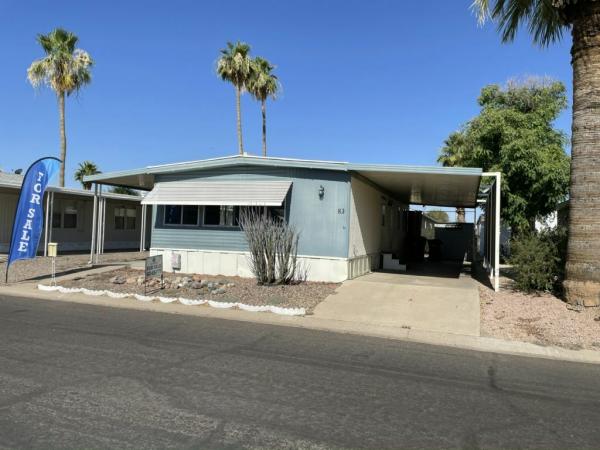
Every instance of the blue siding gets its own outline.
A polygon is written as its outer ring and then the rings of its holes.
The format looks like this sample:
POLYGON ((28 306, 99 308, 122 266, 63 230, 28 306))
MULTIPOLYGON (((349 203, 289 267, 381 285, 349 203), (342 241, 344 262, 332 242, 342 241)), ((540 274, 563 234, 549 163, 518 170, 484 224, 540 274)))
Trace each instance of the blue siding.
MULTIPOLYGON (((158 175, 156 181, 211 180, 266 180, 283 179, 292 181, 292 187, 287 200, 289 222, 300 232, 299 254, 315 256, 348 257, 348 224, 350 196, 350 178, 349 173, 316 169, 249 166, 249 165, 172 174, 158 175), (322 200, 318 196, 320 186, 324 186, 325 194, 322 200)), ((154 211, 152 237, 152 248, 169 248, 238 251, 243 251, 247 249, 246 241, 243 232, 238 229, 231 229, 196 227, 181 227, 163 226, 164 209, 160 205, 154 211)))

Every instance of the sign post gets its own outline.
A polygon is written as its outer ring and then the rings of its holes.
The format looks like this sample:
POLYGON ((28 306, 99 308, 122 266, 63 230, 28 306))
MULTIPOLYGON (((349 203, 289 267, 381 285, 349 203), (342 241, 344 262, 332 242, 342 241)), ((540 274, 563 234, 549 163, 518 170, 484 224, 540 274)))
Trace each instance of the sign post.
POLYGON ((149 278, 155 277, 160 275, 161 283, 160 281, 160 286, 161 290, 164 286, 163 269, 163 256, 161 255, 149 256, 151 257, 146 258, 145 263, 144 292, 145 296, 147 292, 147 282, 149 278))
POLYGON ((51 277, 51 285, 56 286, 56 260, 58 243, 48 243, 47 250, 47 255, 52 258, 51 277))

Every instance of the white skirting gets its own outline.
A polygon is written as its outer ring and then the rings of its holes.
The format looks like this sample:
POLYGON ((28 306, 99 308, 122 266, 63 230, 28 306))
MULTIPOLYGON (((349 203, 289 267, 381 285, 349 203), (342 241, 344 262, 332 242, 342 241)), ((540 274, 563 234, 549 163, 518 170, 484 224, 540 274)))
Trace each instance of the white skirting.
MULTIPOLYGON (((213 251, 189 249, 172 249, 150 248, 150 256, 163 254, 163 269, 168 272, 174 272, 172 267, 172 254, 180 254, 181 262, 181 268, 175 272, 230 276, 252 277, 248 262, 248 253, 242 252, 213 251)), ((337 258, 319 257, 299 255, 298 260, 300 267, 304 268, 309 281, 340 282, 348 279, 348 260, 344 258, 337 258)))

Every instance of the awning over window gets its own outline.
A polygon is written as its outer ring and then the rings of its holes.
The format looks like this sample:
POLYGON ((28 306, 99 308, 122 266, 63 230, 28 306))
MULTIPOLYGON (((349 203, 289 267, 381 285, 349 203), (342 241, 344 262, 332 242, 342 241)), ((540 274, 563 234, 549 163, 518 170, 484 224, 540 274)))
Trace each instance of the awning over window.
POLYGON ((292 183, 291 181, 221 181, 217 182, 209 181, 175 181, 169 182, 156 183, 154 189, 147 194, 141 204, 166 205, 229 205, 252 206, 278 206, 282 205, 292 183))

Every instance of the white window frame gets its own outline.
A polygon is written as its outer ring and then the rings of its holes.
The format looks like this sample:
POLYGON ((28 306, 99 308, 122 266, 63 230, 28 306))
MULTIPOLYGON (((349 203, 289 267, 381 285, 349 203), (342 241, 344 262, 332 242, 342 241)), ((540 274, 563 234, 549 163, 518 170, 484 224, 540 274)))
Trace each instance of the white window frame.
POLYGON ((211 224, 206 224, 205 221, 206 206, 217 206, 220 208, 223 206, 233 206, 238 208, 238 222, 239 222, 239 213, 241 206, 237 205, 203 205, 202 210, 202 227, 211 228, 239 229, 241 228, 239 224, 237 225, 223 225, 219 224, 215 225, 211 224))
POLYGON ((200 214, 199 210, 201 205, 163 205, 163 225, 167 227, 198 227, 199 225, 200 214), (167 206, 181 206, 180 221, 178 224, 170 224, 166 222, 166 210, 167 206), (198 212, 197 217, 196 224, 183 224, 183 210, 185 206, 195 206, 198 212))
POLYGON ((115 231, 135 231, 137 228, 137 208, 133 207, 122 206, 114 207, 113 223, 115 231), (135 219, 135 225, 132 229, 127 227, 127 218, 131 218, 128 215, 128 211, 134 211, 135 216, 131 216, 135 219), (116 217, 123 217, 123 228, 118 228, 116 225, 116 217), (123 210, 125 215, 123 216, 117 215, 117 211, 123 210))

